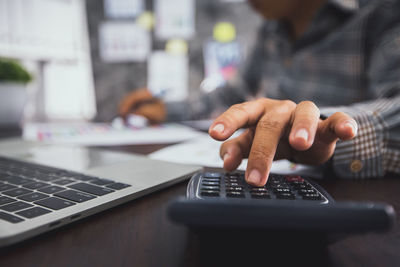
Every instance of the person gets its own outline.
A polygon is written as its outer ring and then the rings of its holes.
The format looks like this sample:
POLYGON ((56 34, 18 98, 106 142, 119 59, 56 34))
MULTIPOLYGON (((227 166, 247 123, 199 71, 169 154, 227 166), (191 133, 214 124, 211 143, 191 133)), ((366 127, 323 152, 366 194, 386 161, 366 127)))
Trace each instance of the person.
POLYGON ((215 119, 208 132, 213 138, 225 142, 221 145, 220 154, 224 161, 224 168, 229 171, 234 170, 245 157, 249 158, 245 176, 247 182, 257 186, 263 186, 267 181, 272 160, 285 158, 298 163, 311 164, 320 164, 332 171, 337 177, 350 178, 382 177, 388 173, 400 173, 400 2, 396 0, 284 0, 280 1, 266 0, 248 0, 254 9, 266 19, 259 32, 257 43, 244 71, 225 86, 203 96, 200 102, 164 103, 158 100, 149 103, 148 99, 153 99, 151 93, 144 89, 132 93, 121 101, 120 112, 124 117, 132 111, 131 106, 139 107, 132 112, 144 115, 154 122, 165 120, 195 118, 213 113, 221 107, 230 107, 215 119), (248 128, 238 137, 227 140, 238 128, 248 128), (145 100, 150 104, 137 105, 145 100))

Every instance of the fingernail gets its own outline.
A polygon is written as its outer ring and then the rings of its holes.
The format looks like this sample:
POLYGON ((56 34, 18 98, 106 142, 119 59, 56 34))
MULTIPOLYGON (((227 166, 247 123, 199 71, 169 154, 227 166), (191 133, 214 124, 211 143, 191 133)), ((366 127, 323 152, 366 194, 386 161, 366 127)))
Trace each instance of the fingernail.
POLYGON ((250 172, 250 173, 247 178, 247 182, 251 184, 259 184, 261 181, 261 174, 258 170, 254 169, 250 172))
POLYGON ((306 140, 304 141, 308 141, 308 131, 304 129, 301 129, 297 131, 295 135, 295 139, 300 138, 306 140))
POLYGON ((358 130, 358 128, 357 124, 353 121, 346 121, 344 124, 344 126, 349 127, 351 127, 353 131, 354 135, 356 135, 358 130))
POLYGON ((229 153, 225 153, 223 156, 223 161, 224 161, 229 157, 229 153))
POLYGON ((217 132, 222 133, 224 130, 224 125, 222 124, 216 124, 218 125, 214 126, 212 130, 217 132))

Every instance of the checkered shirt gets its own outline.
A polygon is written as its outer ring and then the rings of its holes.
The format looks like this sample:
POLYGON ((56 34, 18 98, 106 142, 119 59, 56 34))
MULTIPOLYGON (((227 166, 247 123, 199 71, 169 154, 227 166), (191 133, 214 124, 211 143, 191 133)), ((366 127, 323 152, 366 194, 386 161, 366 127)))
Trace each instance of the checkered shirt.
POLYGON ((203 117, 220 112, 233 104, 260 97, 267 97, 277 99, 288 99, 298 102, 309 99, 318 105, 323 115, 328 116, 338 111, 347 113, 357 121, 359 127, 357 137, 352 140, 338 142, 331 163, 336 176, 347 178, 383 177, 387 173, 400 173, 400 0, 328 0, 316 15, 307 31, 296 42, 291 41, 290 28, 284 22, 266 21, 260 29, 257 44, 242 73, 227 85, 203 96, 202 101, 192 101, 184 103, 171 103, 167 106, 170 118, 183 119, 203 117))

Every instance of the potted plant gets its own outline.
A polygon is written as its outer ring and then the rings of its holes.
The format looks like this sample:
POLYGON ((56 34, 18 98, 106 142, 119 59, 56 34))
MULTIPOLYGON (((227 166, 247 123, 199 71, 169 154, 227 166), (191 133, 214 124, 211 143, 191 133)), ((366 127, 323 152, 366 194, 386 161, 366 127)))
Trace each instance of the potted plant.
POLYGON ((28 71, 18 62, 14 60, 0 58, 0 126, 5 128, 12 127, 19 127, 22 118, 25 105, 27 98, 26 86, 32 79, 32 77, 28 71))

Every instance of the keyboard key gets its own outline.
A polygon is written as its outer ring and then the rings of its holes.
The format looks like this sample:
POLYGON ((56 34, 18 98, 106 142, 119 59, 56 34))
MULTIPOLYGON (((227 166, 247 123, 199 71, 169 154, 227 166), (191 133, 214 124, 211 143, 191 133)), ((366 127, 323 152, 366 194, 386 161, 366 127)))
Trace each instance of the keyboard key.
POLYGON ((70 201, 61 199, 55 197, 51 197, 39 201, 33 202, 36 204, 49 208, 53 210, 58 210, 75 205, 75 203, 70 201))
POLYGON ((18 217, 7 213, 3 212, 0 211, 0 220, 2 220, 12 223, 18 223, 24 221, 24 219, 18 217))
POLYGON ((15 186, 10 184, 8 184, 2 183, 4 184, 0 184, 0 191, 3 191, 10 190, 18 187, 15 186))
POLYGON ((0 207, 0 209, 2 209, 9 212, 13 212, 24 209, 34 206, 30 204, 24 202, 18 201, 19 202, 14 202, 0 207))
POLYGON ((39 174, 35 174, 37 175, 33 175, 33 178, 46 182, 55 181, 53 180, 57 180, 60 178, 57 176, 51 176, 39 174))
POLYGON ((29 183, 30 183, 34 180, 19 177, 13 176, 8 179, 9 184, 10 183, 16 185, 21 185, 29 183))
POLYGON ((68 179, 61 179, 59 180, 53 181, 52 183, 59 185, 65 185, 70 184, 75 182, 74 180, 68 179))
POLYGON ((78 174, 80 175, 75 175, 73 178, 77 180, 84 181, 89 181, 95 179, 99 179, 96 177, 84 175, 78 174))
POLYGON ((90 183, 93 184, 102 186, 103 185, 107 185, 113 183, 113 181, 111 180, 106 179, 102 179, 98 178, 98 179, 91 180, 90 183))
POLYGON ((1 192, 5 195, 9 196, 14 197, 30 193, 34 192, 32 191, 27 189, 21 188, 16 188, 11 190, 3 192, 1 192))
POLYGON ((38 192, 34 192, 34 193, 27 194, 17 198, 28 202, 32 202, 45 198, 49 197, 49 195, 43 194, 38 192))
POLYGON ((3 205, 13 202, 18 201, 16 200, 15 199, 4 196, 0 196, 0 206, 3 205))
POLYGON ((58 186, 51 186, 43 188, 42 188, 37 191, 39 191, 43 193, 52 194, 60 191, 65 190, 65 188, 58 186))
POLYGON ((59 193, 55 194, 55 196, 70 200, 76 202, 82 202, 90 200, 95 198, 97 197, 86 193, 72 190, 67 190, 59 193))
POLYGON ((110 189, 83 183, 77 183, 79 184, 74 184, 69 186, 69 188, 75 189, 81 191, 96 195, 100 196, 103 195, 113 192, 115 191, 110 189))
POLYGON ((113 183, 106 186, 106 187, 117 190, 120 190, 131 186, 132 185, 121 183, 113 183))
POLYGON ((49 186, 49 184, 42 182, 33 182, 35 183, 31 183, 23 185, 23 187, 30 189, 37 189, 42 188, 46 186, 49 186))
POLYGON ((21 216, 29 219, 37 217, 51 212, 53 211, 49 210, 39 207, 34 207, 32 208, 17 212, 16 214, 20 215, 21 216))

